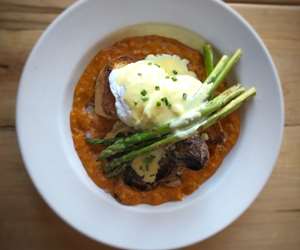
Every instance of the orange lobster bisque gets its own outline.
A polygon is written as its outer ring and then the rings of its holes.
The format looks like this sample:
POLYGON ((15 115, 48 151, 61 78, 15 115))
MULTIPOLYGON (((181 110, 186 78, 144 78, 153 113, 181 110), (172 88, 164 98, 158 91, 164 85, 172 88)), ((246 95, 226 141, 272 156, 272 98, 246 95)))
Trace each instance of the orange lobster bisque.
POLYGON ((190 194, 194 191, 206 180, 213 175, 236 142, 238 138, 240 129, 240 122, 239 115, 235 112, 230 115, 217 124, 211 127, 205 131, 209 137, 221 133, 226 135, 225 143, 219 144, 208 143, 210 154, 210 159, 203 169, 196 171, 185 168, 181 177, 181 185, 174 187, 168 187, 161 184, 150 191, 139 191, 123 183, 121 178, 110 179, 106 178, 101 169, 101 162, 97 162, 96 159, 103 147, 88 144, 84 139, 87 133, 95 137, 103 138, 110 131, 115 121, 101 117, 90 111, 89 107, 94 103, 95 85, 99 72, 103 71, 104 67, 120 57, 127 56, 134 59, 135 61, 143 59, 150 54, 174 54, 189 61, 188 69, 196 73, 199 79, 203 80, 205 76, 202 57, 199 52, 173 39, 152 35, 154 36, 133 37, 125 39, 116 43, 112 46, 99 52, 88 65, 76 86, 70 118, 73 139, 76 150, 88 174, 97 185, 110 193, 123 204, 134 205, 143 203, 155 205, 170 201, 180 200, 186 195, 190 194))

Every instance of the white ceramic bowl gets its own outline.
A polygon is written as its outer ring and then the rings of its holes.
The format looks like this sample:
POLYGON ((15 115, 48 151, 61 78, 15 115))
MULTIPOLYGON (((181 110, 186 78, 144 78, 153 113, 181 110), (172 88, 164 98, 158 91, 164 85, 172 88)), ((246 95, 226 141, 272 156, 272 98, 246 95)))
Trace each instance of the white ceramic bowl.
POLYGON ((87 236, 113 246, 134 249, 167 249, 185 246, 207 238, 229 225, 252 203, 270 176, 278 154, 282 137, 284 119, 282 94, 279 80, 275 67, 267 50, 261 40, 250 26, 234 11, 221 1, 175 0, 153 1, 129 0, 92 0, 79 1, 62 13, 46 30, 34 48, 24 68, 20 84, 17 103, 17 129, 20 147, 26 167, 37 189, 52 209, 69 224, 87 236), (120 204, 93 183, 87 175, 75 151, 71 136, 69 119, 74 87, 87 64, 98 50, 125 36, 154 33, 176 37, 194 47, 199 47, 202 43, 201 34, 223 53, 231 53, 237 48, 243 48, 244 55, 235 70, 236 79, 247 86, 255 85, 258 95, 243 108, 242 130, 239 140, 215 175, 191 195, 180 202, 172 202, 157 206, 142 205, 129 207, 120 204), (165 25, 156 23, 172 24, 176 26, 165 25), (147 25, 134 25, 147 22, 147 25))

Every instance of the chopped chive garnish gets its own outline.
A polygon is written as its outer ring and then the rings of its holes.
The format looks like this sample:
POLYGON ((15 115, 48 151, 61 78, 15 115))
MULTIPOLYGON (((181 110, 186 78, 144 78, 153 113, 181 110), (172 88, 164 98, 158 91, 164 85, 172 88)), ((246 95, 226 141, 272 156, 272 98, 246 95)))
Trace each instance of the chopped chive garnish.
POLYGON ((134 102, 134 106, 137 106, 138 104, 138 102, 134 102))
POLYGON ((155 90, 160 90, 160 87, 159 86, 155 86, 155 90))
POLYGON ((177 78, 175 77, 170 78, 174 81, 177 81, 177 78))
POLYGON ((169 108, 171 108, 172 104, 171 106, 171 102, 170 104, 167 98, 168 97, 163 97, 162 99, 161 97, 161 101, 169 108))
POLYGON ((145 102, 149 100, 149 98, 147 97, 142 97, 142 101, 145 102))
POLYGON ((175 70, 172 71, 174 75, 177 75, 179 73, 175 70))
POLYGON ((156 102, 156 106, 159 107, 161 106, 161 102, 157 101, 159 102, 156 102))
POLYGON ((142 76, 142 73, 137 73, 138 76, 142 76))
POLYGON ((214 76, 212 77, 210 82, 208 82, 208 84, 212 84, 216 79, 216 76, 214 76))
POLYGON ((167 79, 168 79, 171 77, 169 76, 164 77, 167 79))
POLYGON ((159 64, 155 64, 156 66, 160 68, 160 65, 159 64))
POLYGON ((166 102, 168 100, 166 99, 168 98, 165 97, 161 98, 161 100, 162 102, 166 102))
POLYGON ((147 92, 144 88, 141 92, 142 97, 143 96, 146 96, 147 94, 147 92))
POLYGON ((148 65, 152 65, 152 62, 148 62, 148 65))
POLYGON ((187 98, 187 94, 185 93, 184 92, 182 96, 183 100, 186 100, 187 98))

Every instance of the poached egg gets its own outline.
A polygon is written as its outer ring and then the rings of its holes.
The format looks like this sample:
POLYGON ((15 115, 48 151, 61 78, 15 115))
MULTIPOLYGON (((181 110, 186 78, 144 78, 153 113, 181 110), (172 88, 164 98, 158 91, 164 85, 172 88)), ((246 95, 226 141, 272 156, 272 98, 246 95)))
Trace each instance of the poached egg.
POLYGON ((164 124, 181 117, 190 109, 189 100, 203 89, 203 83, 197 78, 195 73, 189 70, 187 66, 189 61, 176 55, 161 54, 163 55, 149 55, 144 59, 112 70, 109 76, 109 83, 111 91, 115 98, 115 105, 118 117, 122 121, 127 125, 139 129, 147 129, 164 124))

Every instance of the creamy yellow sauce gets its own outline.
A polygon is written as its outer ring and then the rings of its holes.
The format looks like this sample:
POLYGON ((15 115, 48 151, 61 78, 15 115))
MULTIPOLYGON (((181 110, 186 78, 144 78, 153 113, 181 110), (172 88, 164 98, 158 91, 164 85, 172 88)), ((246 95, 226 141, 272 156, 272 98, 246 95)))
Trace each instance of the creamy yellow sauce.
POLYGON ((159 162, 162 157, 164 153, 164 150, 160 149, 152 152, 146 155, 140 156, 135 158, 131 164, 132 167, 137 174, 142 177, 144 181, 148 183, 152 183, 155 181, 157 172, 158 172, 159 166, 159 162))
POLYGON ((189 70, 188 68, 189 60, 182 58, 177 55, 163 54, 159 54, 161 55, 148 55, 144 60, 149 61, 156 65, 158 65, 164 69, 167 74, 171 76, 182 75, 189 75, 195 77, 193 78, 197 78, 195 72, 189 70))
POLYGON ((184 115, 191 109, 191 101, 195 95, 205 89, 205 85, 197 78, 195 73, 189 70, 187 66, 189 62, 187 59, 183 59, 178 56, 164 54, 166 55, 150 55, 143 59, 112 71, 109 77, 110 87, 115 97, 117 114, 122 121, 128 125, 133 127, 145 129, 155 126, 167 123, 184 115))

